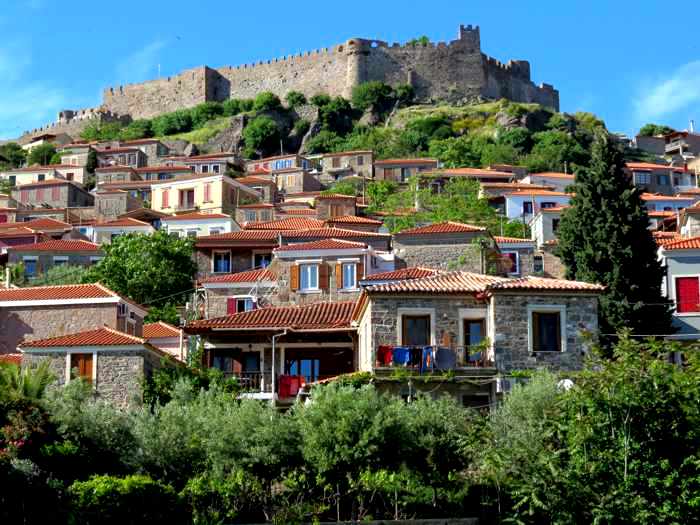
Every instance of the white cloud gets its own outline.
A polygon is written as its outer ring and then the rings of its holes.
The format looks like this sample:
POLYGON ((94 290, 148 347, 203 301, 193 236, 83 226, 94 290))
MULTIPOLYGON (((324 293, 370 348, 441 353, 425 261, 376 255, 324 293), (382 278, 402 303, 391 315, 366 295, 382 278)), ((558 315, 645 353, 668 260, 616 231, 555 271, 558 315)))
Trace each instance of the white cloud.
POLYGON ((675 113, 685 109, 689 106, 700 102, 700 59, 686 64, 680 67, 670 75, 666 76, 658 81, 645 87, 634 102, 636 117, 639 122, 648 122, 671 116, 675 113))
POLYGON ((29 49, 18 42, 9 42, 0 48, 0 78, 4 79, 0 84, 0 138, 16 138, 24 132, 26 128, 43 125, 54 120, 57 112, 66 101, 65 94, 60 90, 47 85, 42 82, 29 79, 25 76, 32 62, 29 49))
POLYGON ((160 51, 165 47, 166 43, 164 40, 157 40, 149 44, 143 48, 133 53, 127 57, 117 65, 116 71, 119 81, 125 83, 139 82, 145 80, 157 77, 157 68, 160 51))

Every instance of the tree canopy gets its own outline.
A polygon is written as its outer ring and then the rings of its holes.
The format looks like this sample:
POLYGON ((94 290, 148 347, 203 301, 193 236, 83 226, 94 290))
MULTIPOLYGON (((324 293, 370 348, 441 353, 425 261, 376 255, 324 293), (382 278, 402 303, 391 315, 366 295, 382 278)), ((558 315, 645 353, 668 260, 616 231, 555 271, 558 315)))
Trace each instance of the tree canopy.
POLYGON ((27 157, 27 161, 28 165, 49 165, 56 154, 56 149, 53 144, 46 142, 32 148, 27 157))

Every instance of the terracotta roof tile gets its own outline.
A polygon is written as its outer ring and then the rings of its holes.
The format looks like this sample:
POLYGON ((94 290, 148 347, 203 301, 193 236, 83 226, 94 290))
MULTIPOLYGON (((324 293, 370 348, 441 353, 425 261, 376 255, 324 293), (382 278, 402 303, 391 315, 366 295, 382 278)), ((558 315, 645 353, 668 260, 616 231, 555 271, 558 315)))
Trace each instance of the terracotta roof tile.
POLYGON ((298 251, 327 250, 347 250, 362 249, 366 248, 366 244, 361 242, 357 242, 334 239, 322 239, 314 241, 291 244, 284 245, 274 250, 275 252, 298 251))
POLYGON ((433 164, 437 167, 438 160, 433 158, 401 158, 397 159, 385 159, 373 161, 375 165, 381 165, 404 164, 433 164))
POLYGON ((196 241, 196 245, 206 244, 209 241, 224 241, 239 242, 262 241, 269 241, 276 242, 281 232, 273 230, 242 230, 238 231, 198 237, 196 241))
POLYGON ((487 228, 450 221, 443 221, 445 222, 434 223, 429 225, 406 229, 397 233, 396 235, 426 235, 446 233, 463 233, 482 232, 486 231, 487 228))
POLYGON ((270 203, 251 203, 253 204, 249 204, 239 205, 238 208, 244 209, 248 209, 248 208, 252 209, 263 208, 270 208, 274 207, 274 205, 270 203))
POLYGON ((683 167, 666 165, 653 163, 641 162, 626 162, 626 167, 631 170, 666 170, 683 171, 683 167))
POLYGON ((700 237, 691 237, 689 238, 685 238, 674 240, 669 241, 671 242, 663 242, 663 248, 668 251, 674 250, 695 249, 700 249, 700 237))
POLYGON ((72 284, 68 285, 48 286, 0 289, 0 302, 19 301, 69 300, 74 299, 119 298, 118 294, 99 284, 72 284))
POLYGON ((21 190, 29 188, 45 186, 62 186, 67 185, 74 186, 78 188, 83 189, 78 183, 64 179, 60 178, 53 178, 49 179, 46 179, 42 181, 37 181, 29 183, 22 184, 18 184, 15 189, 21 190))
POLYGON ((557 172, 541 172, 539 173, 531 173, 530 176, 535 177, 558 178, 570 180, 574 180, 575 178, 574 174, 569 174, 557 172))
POLYGON ((114 220, 106 222, 101 223, 97 223, 93 226, 96 228, 103 227, 109 227, 107 228, 116 227, 152 227, 149 223, 132 218, 128 217, 126 218, 121 218, 114 220))
POLYGON ((530 239, 519 238, 509 237, 498 236, 494 236, 494 240, 499 244, 511 244, 534 243, 534 240, 530 239))
POLYGON ((22 364, 22 353, 9 353, 7 354, 0 354, 0 363, 6 363, 18 365, 22 364))
POLYGON ((317 216, 318 212, 314 209, 304 208, 289 208, 285 209, 278 210, 280 214, 288 215, 307 216, 317 216))
POLYGON ((145 173, 161 173, 184 172, 192 172, 191 168, 187 166, 158 165, 160 166, 147 166, 134 169, 135 172, 140 174, 145 173))
POLYGON ((650 193, 642 193, 640 196, 642 200, 649 201, 672 201, 676 200, 683 201, 693 201, 696 197, 685 197, 674 195, 665 195, 650 193))
POLYGON ((276 186, 276 183, 270 180, 259 177, 251 176, 245 176, 234 179, 242 184, 252 186, 259 185, 263 185, 276 186))
POLYGON ((441 272, 437 269, 418 267, 412 267, 397 270, 378 273, 366 276, 362 281, 390 281, 415 279, 433 276, 441 272))
POLYGON ((354 300, 346 302, 326 302, 300 306, 285 306, 265 308, 239 313, 224 317, 206 320, 194 321, 186 327, 186 331, 212 328, 227 329, 258 329, 275 330, 279 329, 300 330, 350 329, 351 317, 355 304, 354 300))
POLYGON ((48 231, 61 230, 68 231, 72 229, 72 225, 68 223, 50 218, 39 218, 24 222, 6 223, 0 224, 0 230, 20 227, 28 228, 39 231, 48 231))
POLYGON ((381 225, 384 223, 381 221, 365 217, 351 215, 347 215, 343 216, 329 218, 326 222, 329 224, 353 224, 376 225, 381 225))
POLYGON ((357 198, 354 196, 335 193, 320 193, 316 198, 316 200, 354 200, 357 198))
POLYGON ((117 147, 113 148, 95 148, 98 155, 99 154, 105 154, 122 153, 126 153, 140 151, 138 148, 122 147, 117 147))
POLYGON ((27 252, 39 251, 62 252, 100 252, 100 246, 91 242, 80 240, 49 240, 42 242, 8 247, 8 250, 27 252))
POLYGON ((0 238, 24 237, 33 236, 40 236, 41 234, 35 230, 24 227, 18 226, 10 228, 0 229, 0 238))
POLYGON ((20 349, 63 347, 102 346, 139 346, 145 344, 145 339, 129 335, 107 327, 103 327, 95 330, 90 330, 62 336, 20 343, 20 349))
POLYGON ((302 239, 325 238, 345 239, 348 238, 365 238, 369 237, 390 239, 390 234, 386 234, 344 229, 332 227, 321 228, 305 230, 293 230, 281 232, 284 239, 302 239))
POLYGON ((547 291, 580 291, 599 292, 604 290, 604 287, 598 284, 589 283, 578 281, 574 281, 531 276, 520 278, 510 279, 489 285, 489 290, 524 290, 547 291))
POLYGON ((505 196, 535 196, 570 197, 573 195, 569 193, 549 190, 532 190, 524 189, 504 193, 505 196))
POLYGON ((531 184, 519 182, 481 182, 480 184, 482 189, 486 190, 491 189, 510 189, 517 190, 521 189, 552 190, 553 186, 544 185, 538 184, 531 184))
POLYGON ((304 217, 290 217, 288 218, 263 222, 254 222, 246 223, 244 229, 249 230, 299 230, 320 228, 324 226, 324 222, 316 219, 304 217))
POLYGON ((191 220, 214 219, 231 219, 230 215, 216 213, 191 212, 182 214, 164 217, 160 220, 167 221, 191 220))
POLYGON ((179 337, 180 333, 178 328, 168 323, 161 321, 151 323, 143 324, 143 337, 146 339, 160 338, 179 337))
POLYGON ((268 282, 272 282, 277 280, 277 275, 270 270, 265 268, 245 271, 241 272, 210 276, 199 281, 201 284, 216 283, 245 283, 268 282))

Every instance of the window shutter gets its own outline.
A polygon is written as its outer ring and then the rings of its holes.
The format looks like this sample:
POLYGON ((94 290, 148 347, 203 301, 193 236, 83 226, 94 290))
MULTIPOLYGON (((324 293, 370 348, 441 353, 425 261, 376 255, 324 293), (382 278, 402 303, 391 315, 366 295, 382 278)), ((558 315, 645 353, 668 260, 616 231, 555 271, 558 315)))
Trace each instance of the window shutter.
POLYGON ((207 182, 204 186, 204 201, 208 203, 211 199, 211 184, 207 182))
POLYGON ((162 193, 162 207, 165 208, 169 207, 169 190, 164 190, 162 193))
POLYGON ((323 290, 327 290, 329 286, 329 278, 328 265, 321 263, 319 266, 319 289, 323 290))
POLYGON ((60 189, 59 187, 56 187, 52 188, 52 195, 51 199, 55 201, 60 199, 60 189))
POLYGON ((235 298, 227 298, 227 314, 229 315, 237 313, 237 302, 235 298))
POLYGON ((298 290, 299 286, 299 265, 292 265, 290 268, 290 290, 294 291, 298 290))
POLYGON ((359 282, 363 277, 364 279, 364 264, 365 263, 361 262, 356 265, 356 279, 358 287, 359 287, 359 282))
POLYGON ((676 309, 678 313, 691 312, 695 312, 700 311, 700 289, 698 277, 681 277, 676 279, 676 309))
POLYGON ((535 312, 532 315, 532 351, 538 351, 541 345, 540 322, 539 313, 535 312))
POLYGON ((342 264, 338 263, 335 266, 336 285, 336 289, 340 290, 341 289, 343 288, 343 271, 342 264))

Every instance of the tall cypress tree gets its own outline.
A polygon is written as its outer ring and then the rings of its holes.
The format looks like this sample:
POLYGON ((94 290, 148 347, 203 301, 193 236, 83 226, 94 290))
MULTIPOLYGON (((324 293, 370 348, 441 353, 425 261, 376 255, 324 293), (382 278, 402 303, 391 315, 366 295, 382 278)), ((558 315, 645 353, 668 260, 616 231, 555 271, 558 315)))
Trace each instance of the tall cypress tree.
POLYGON ((600 300, 599 323, 601 334, 614 333, 624 328, 630 329, 633 334, 672 334, 670 303, 660 295, 663 271, 656 255, 657 247, 649 228, 649 219, 638 190, 624 172, 624 164, 621 151, 611 140, 605 131, 601 130, 595 134, 590 165, 576 174, 575 193, 571 200, 571 207, 563 215, 559 229, 559 254, 567 270, 567 278, 603 284, 607 287, 600 300))

